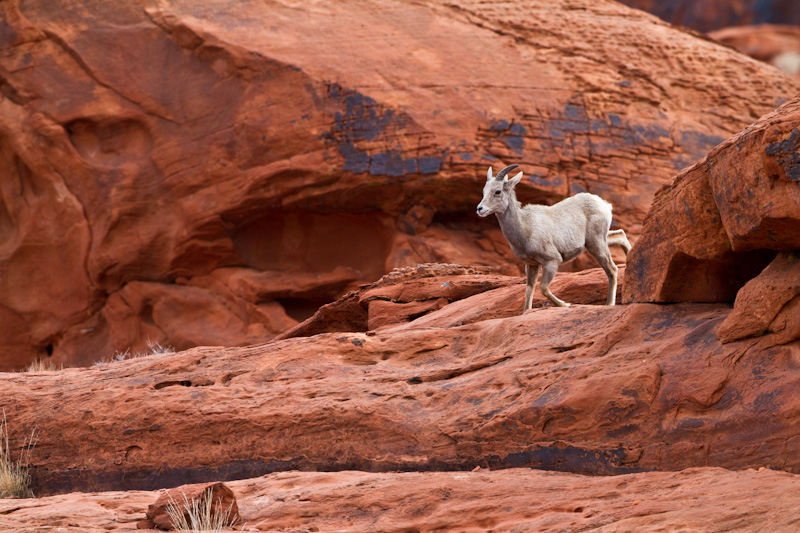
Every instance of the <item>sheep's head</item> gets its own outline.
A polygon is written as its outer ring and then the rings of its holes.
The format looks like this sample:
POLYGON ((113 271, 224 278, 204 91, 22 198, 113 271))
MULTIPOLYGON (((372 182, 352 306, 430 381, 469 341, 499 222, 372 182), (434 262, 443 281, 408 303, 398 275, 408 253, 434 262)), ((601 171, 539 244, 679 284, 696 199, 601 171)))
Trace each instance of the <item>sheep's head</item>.
POLYGON ((483 190, 483 198, 477 207, 477 214, 483 218, 493 213, 500 215, 507 209, 513 188, 518 184, 522 177, 523 173, 521 172, 509 180, 506 173, 518 167, 518 165, 512 165, 502 169, 494 178, 492 175, 492 169, 490 166, 487 173, 487 181, 483 190))

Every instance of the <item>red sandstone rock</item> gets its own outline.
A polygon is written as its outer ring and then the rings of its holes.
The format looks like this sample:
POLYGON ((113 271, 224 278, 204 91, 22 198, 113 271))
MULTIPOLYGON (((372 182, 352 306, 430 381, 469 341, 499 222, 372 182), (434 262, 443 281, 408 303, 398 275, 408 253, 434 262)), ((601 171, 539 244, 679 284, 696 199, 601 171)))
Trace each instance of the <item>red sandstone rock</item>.
POLYGON ((521 315, 498 319, 493 293, 510 289, 503 287, 470 297, 473 314, 448 314, 448 308, 468 302, 464 299, 411 322, 364 333, 329 333, 244 348, 201 348, 58 372, 0 374, 0 393, 9 423, 12 446, 37 426, 41 437, 33 461, 34 492, 40 495, 71 491, 150 488, 251 477, 278 470, 469 470, 478 465, 493 469, 526 466, 588 474, 619 474, 651 469, 674 470, 698 466, 719 466, 736 469, 766 466, 799 473, 798 405, 797 342, 776 343, 773 334, 722 344, 717 337, 718 326, 733 312, 728 305, 575 305, 569 309, 538 308, 521 315), (474 310, 487 308, 487 320, 474 316, 474 310))
POLYGON ((629 254, 624 294, 625 301, 652 302, 732 302, 741 286, 755 276, 773 259, 778 251, 800 250, 800 110, 800 96, 756 122, 710 152, 708 156, 676 177, 674 183, 658 192, 645 222, 643 234, 629 254))
POLYGON ((148 506, 145 519, 137 523, 137 529, 175 530, 175 525, 168 509, 170 505, 176 508, 184 510, 183 517, 190 526, 193 522, 189 514, 196 504, 200 509, 206 509, 210 498, 210 513, 212 517, 221 515, 230 518, 227 522, 235 525, 239 520, 239 512, 236 498, 230 488, 223 483, 184 485, 162 493, 158 497, 155 502, 148 506))
POLYGON ((785 344, 800 338, 800 255, 789 253, 782 253, 756 277, 749 281, 737 294, 733 311, 719 327, 718 336, 723 343, 748 337, 766 334, 774 334, 770 339, 777 344, 785 344))
POLYGON ((368 329, 373 330, 391 324, 399 322, 407 322, 436 310, 440 309, 450 302, 445 298, 436 298, 438 299, 414 302, 402 303, 396 303, 384 300, 373 300, 368 303, 368 329))
MULTIPOLYGON (((340 299, 322 307, 309 319, 280 335, 278 339, 299 337, 331 332, 363 332, 385 326, 411 323, 412 327, 446 327, 495 318, 511 317, 521 313, 525 288, 524 278, 494 275, 492 269, 449 265, 429 264, 393 271, 373 284, 365 285, 358 291, 349 293, 340 299)), ((605 304, 607 290, 607 277, 600 268, 574 273, 559 273, 552 284, 552 291, 566 301, 579 304, 605 304)), ((543 307, 551 305, 537 288, 532 307, 543 307)), ((625 267, 621 264, 619 273, 618 298, 621 293, 625 267)))
POLYGON ((362 332, 393 323, 404 323, 440 308, 449 303, 496 288, 519 283, 519 277, 499 276, 496 268, 438 264, 422 264, 394 270, 374 283, 362 285, 358 291, 350 292, 338 300, 323 306, 310 318, 280 335, 277 339, 283 339, 332 332, 362 332))
MULTIPOLYGON (((800 487, 798 476, 770 470, 732 472, 713 467, 671 472, 651 472, 605 477, 598 477, 524 469, 466 472, 392 473, 337 472, 333 473, 289 472, 227 483, 236 495, 245 531, 442 531, 612 531, 637 533, 643 531, 701 531, 709 533, 735 531, 791 531, 800 517, 795 497, 800 487)), ((32 500, 0 500, 0 528, 26 533, 50 529, 68 532, 131 531, 155 493, 133 491, 105 493, 75 493, 32 500)))
POLYGON ((475 1, 402 3, 390 0, 325 2, 311 6, 255 2, 159 0, 102 4, 76 1, 54 10, 49 2, 8 0, 0 5, 4 22, 0 46, 0 369, 17 369, 48 354, 56 364, 85 365, 120 351, 143 352, 148 340, 183 348, 202 343, 244 344, 267 341, 359 283, 373 281, 391 269, 429 261, 505 266, 507 274, 519 274, 519 266, 493 223, 473 216, 486 166, 519 163, 529 178, 519 188, 523 201, 552 202, 583 189, 600 194, 615 204, 615 222, 635 238, 654 191, 681 168, 800 88, 800 84, 734 52, 612 2, 596 0, 491 4, 475 1))
POLYGON ((671 23, 705 32, 727 27, 769 23, 778 24, 800 25, 800 13, 794 0, 627 0, 619 0, 623 4, 650 12, 671 23))
POLYGON ((499 287, 519 283, 519 278, 508 276, 498 276, 496 267, 471 267, 458 265, 423 264, 416 266, 393 270, 374 283, 362 285, 359 290, 348 293, 338 300, 323 306, 309 319, 276 337, 284 339, 341 331, 365 331, 390 324, 407 322, 442 307, 449 303, 499 287))
MULTIPOLYGON (((520 279, 519 283, 460 300, 449 305, 442 309, 425 315, 405 325, 395 326, 404 329, 427 327, 448 328, 496 318, 506 318, 519 315, 522 309, 525 289, 524 279, 520 279)), ((570 303, 577 304, 605 305, 608 279, 602 269, 596 268, 575 273, 559 273, 551 285, 552 291, 561 298, 570 303)), ((532 304, 534 309, 551 307, 551 303, 541 293, 537 287, 532 304)), ((619 282, 617 296, 619 301, 624 281, 625 268, 623 264, 619 268, 619 282)))

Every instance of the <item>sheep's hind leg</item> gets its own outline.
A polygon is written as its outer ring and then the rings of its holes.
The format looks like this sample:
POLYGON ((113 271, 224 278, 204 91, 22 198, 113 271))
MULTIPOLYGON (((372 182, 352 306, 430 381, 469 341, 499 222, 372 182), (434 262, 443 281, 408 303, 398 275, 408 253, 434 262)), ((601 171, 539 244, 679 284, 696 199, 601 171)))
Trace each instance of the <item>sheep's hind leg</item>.
POLYGON ((587 250, 597 261, 604 270, 608 278, 608 292, 606 305, 612 306, 615 305, 617 286, 618 268, 612 259, 610 251, 607 245, 603 244, 595 246, 587 246, 587 250))
POLYGON ((607 236, 607 240, 609 247, 614 245, 622 247, 625 254, 628 254, 632 247, 626 236, 624 230, 621 229, 609 231, 607 236))
POLYGON ((557 261, 553 261, 542 265, 543 272, 540 286, 542 294, 554 305, 560 307, 569 307, 570 304, 559 299, 550 291, 549 287, 554 278, 558 268, 559 264, 557 261))
POLYGON ((539 271, 539 265, 533 265, 525 264, 526 278, 526 285, 525 298, 523 312, 524 312, 532 308, 532 301, 537 280, 539 271))

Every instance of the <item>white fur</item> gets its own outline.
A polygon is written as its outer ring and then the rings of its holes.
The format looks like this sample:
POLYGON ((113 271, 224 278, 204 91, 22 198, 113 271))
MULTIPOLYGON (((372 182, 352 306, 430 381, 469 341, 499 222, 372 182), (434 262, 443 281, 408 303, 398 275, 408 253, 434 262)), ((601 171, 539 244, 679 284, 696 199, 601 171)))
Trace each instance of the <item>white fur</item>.
POLYGON ((497 216, 503 233, 516 256, 525 263, 527 283, 523 312, 531 308, 534 289, 540 266, 542 270, 541 293, 557 306, 569 307, 567 303, 554 296, 549 288, 560 264, 573 259, 586 250, 596 259, 609 277, 607 305, 615 305, 617 282, 617 267, 612 260, 609 245, 620 245, 627 254, 631 247, 623 230, 609 231, 612 218, 612 205, 599 197, 588 193, 581 193, 563 200, 552 206, 538 205, 527 205, 523 207, 516 199, 514 188, 522 178, 522 171, 509 180, 505 174, 512 166, 498 173, 499 180, 492 177, 491 166, 488 171, 482 200, 477 209, 478 215, 484 217, 493 213, 497 216))

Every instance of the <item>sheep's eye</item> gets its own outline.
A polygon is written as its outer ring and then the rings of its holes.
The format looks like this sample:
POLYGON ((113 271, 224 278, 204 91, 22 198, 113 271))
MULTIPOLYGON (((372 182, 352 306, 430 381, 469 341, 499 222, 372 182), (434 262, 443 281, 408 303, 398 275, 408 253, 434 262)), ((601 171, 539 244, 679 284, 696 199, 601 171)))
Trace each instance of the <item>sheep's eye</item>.
POLYGON ((500 195, 501 191, 500 190, 496 190, 494 194, 496 195, 500 195))

